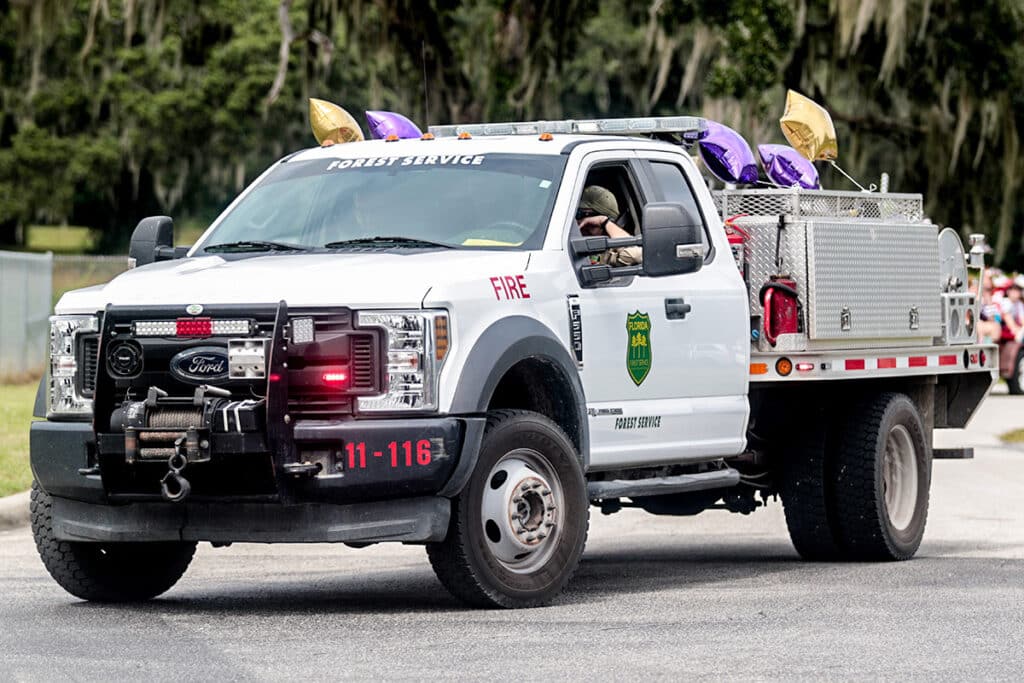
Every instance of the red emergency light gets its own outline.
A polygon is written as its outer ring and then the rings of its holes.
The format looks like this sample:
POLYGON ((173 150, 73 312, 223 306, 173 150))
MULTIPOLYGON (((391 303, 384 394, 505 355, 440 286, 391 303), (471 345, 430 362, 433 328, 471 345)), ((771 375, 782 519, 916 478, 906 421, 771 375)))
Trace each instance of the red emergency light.
POLYGON ((324 385, 333 388, 344 388, 348 386, 349 377, 347 372, 340 370, 331 370, 323 373, 321 379, 324 385))
POLYGON ((176 336, 203 337, 212 336, 213 332, 213 323, 211 318, 178 318, 176 321, 176 336))

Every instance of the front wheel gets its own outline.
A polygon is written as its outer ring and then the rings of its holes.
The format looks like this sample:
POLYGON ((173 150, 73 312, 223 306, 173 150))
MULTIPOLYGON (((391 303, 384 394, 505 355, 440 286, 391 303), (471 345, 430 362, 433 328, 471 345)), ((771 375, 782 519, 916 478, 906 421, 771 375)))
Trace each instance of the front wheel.
POLYGON ((579 562, 587 538, 589 508, 582 470, 573 443, 555 423, 541 415, 527 411, 503 410, 490 413, 476 469, 465 489, 454 499, 451 522, 444 542, 427 544, 428 557, 441 583, 456 597, 473 606, 514 608, 540 606, 549 602, 567 585, 579 562))
POLYGON ((184 574, 195 552, 196 542, 129 542, 107 543, 72 542, 56 539, 52 525, 52 499, 34 481, 31 494, 31 525, 37 549, 46 569, 59 585, 69 593, 84 600, 104 602, 132 602, 150 599, 170 589, 184 574))

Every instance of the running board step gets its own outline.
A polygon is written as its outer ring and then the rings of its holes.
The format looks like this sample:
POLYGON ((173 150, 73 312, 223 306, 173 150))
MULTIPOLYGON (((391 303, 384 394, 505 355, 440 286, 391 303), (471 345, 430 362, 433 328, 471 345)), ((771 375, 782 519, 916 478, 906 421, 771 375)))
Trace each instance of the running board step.
POLYGON ((736 469, 727 468, 721 470, 656 478, 629 480, 614 480, 590 482, 587 487, 589 499, 593 501, 625 497, 630 498, 721 488, 727 488, 737 485, 740 480, 740 474, 736 469))
POLYGON ((962 448, 947 448, 943 449, 933 448, 933 459, 974 459, 974 447, 964 447, 962 448))

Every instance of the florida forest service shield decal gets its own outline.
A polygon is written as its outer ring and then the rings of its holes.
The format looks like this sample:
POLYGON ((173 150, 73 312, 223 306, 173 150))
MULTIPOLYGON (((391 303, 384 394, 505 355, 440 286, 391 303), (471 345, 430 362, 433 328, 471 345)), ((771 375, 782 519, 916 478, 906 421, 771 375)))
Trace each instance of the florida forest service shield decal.
POLYGON ((634 383, 638 386, 643 382, 649 373, 652 364, 651 341, 650 337, 651 329, 651 320, 648 314, 637 311, 632 314, 627 315, 626 323, 627 333, 627 357, 626 362, 628 374, 634 383))

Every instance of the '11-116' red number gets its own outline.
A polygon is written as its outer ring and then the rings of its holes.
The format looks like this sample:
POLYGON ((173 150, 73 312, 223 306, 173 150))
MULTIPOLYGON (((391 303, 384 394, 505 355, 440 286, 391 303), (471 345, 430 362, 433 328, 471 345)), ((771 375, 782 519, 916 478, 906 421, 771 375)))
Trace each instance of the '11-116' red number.
MULTIPOLYGON (((425 438, 414 442, 408 440, 401 442, 390 441, 385 451, 376 450, 369 453, 372 458, 384 458, 388 456, 392 468, 430 465, 431 459, 431 442, 425 438)), ((345 444, 348 461, 348 469, 352 470, 367 467, 367 457, 368 453, 365 442, 349 442, 345 444)))

